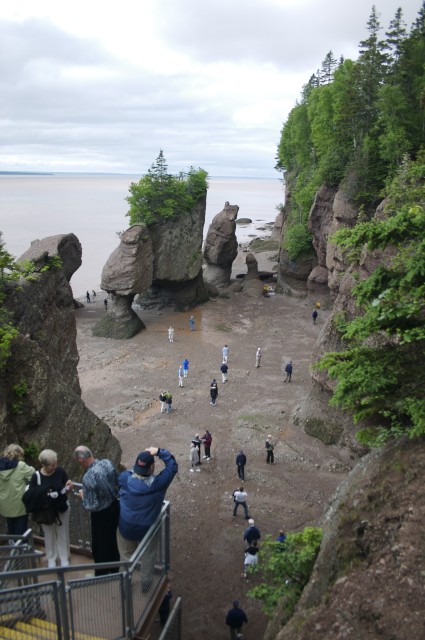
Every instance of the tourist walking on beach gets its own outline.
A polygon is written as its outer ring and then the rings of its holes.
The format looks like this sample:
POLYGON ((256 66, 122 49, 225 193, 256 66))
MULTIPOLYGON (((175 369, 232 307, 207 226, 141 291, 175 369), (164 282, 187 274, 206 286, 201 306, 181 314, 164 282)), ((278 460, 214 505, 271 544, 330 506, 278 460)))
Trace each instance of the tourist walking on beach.
POLYGON ((186 357, 182 362, 183 371, 184 373, 184 377, 186 378, 188 377, 189 363, 188 359, 186 357))
POLYGON ((258 556, 259 548, 257 542, 257 540, 253 540, 252 543, 248 544, 245 550, 244 563, 244 568, 243 577, 247 579, 247 574, 251 567, 254 567, 258 562, 258 556))
POLYGON ((227 363, 228 362, 228 358, 229 352, 228 346, 227 344, 223 346, 222 353, 223 358, 222 361, 223 363, 227 363))
POLYGON ((105 297, 104 302, 104 306, 106 312, 108 308, 108 301, 105 297))
POLYGON ((243 624, 248 623, 248 619, 243 609, 239 608, 239 603, 238 599, 233 601, 233 606, 228 612, 226 616, 225 622, 228 627, 229 625, 230 632, 230 636, 231 640, 239 640, 243 624))
POLYGON ((256 352, 255 366, 256 368, 260 367, 261 359, 262 355, 261 350, 261 348, 259 347, 256 352))
MULTIPOLYGON (((82 445, 76 448, 74 454, 75 459, 85 471, 82 482, 83 488, 79 495, 86 510, 90 512, 91 525, 92 554, 95 563, 114 562, 120 559, 117 543, 117 531, 120 508, 118 497, 118 475, 111 461, 107 459, 97 460, 86 446, 82 445)), ((94 570, 96 576, 111 573, 117 573, 119 568, 94 570)))
POLYGON ((291 382, 291 380, 293 369, 292 361, 290 360, 286 366, 285 368, 286 376, 284 382, 291 382))
POLYGON ((257 542, 261 537, 261 533, 258 527, 255 526, 255 524, 254 519, 249 519, 248 525, 249 523, 249 525, 247 529, 245 529, 243 536, 243 540, 244 540, 249 544, 253 544, 251 543, 255 541, 257 542))
POLYGON ((195 320, 193 315, 191 315, 189 321, 189 326, 191 331, 194 331, 195 329, 195 320))
POLYGON ((161 408, 160 412, 164 414, 167 410, 167 406, 166 399, 165 394, 166 396, 166 391, 164 391, 159 395, 159 399, 161 403, 161 408))
POLYGON ((191 465, 190 472, 194 472, 195 471, 200 472, 199 464, 198 451, 196 444, 192 440, 191 445, 190 454, 189 458, 191 465))
POLYGON ((268 435, 265 444, 266 452, 267 454, 266 459, 266 463, 269 464, 274 464, 274 446, 273 439, 271 435, 268 435))
POLYGON ((220 368, 222 375, 222 381, 223 383, 227 382, 227 377, 228 367, 227 363, 223 362, 220 368))
POLYGON ((243 623, 248 624, 248 619, 244 610, 239 607, 239 600, 233 600, 233 607, 227 612, 226 619, 226 623, 230 630, 230 640, 238 640, 241 636, 242 627, 243 623))
POLYGON ((168 334, 169 342, 172 343, 173 343, 174 339, 174 329, 171 325, 168 330, 168 334))
POLYGON ((236 463, 238 476, 243 482, 245 479, 244 475, 245 471, 245 467, 247 460, 246 456, 243 451, 242 448, 237 455, 236 458, 236 463))
POLYGON ((204 445, 204 454, 203 458, 209 461, 211 457, 211 452, 212 436, 211 434, 207 429, 201 439, 204 445))
POLYGON ((217 379, 213 379, 210 386, 210 395, 211 399, 210 403, 211 405, 215 405, 218 394, 218 386, 216 380, 217 379))
POLYGON ((239 506, 243 507, 245 515, 245 519, 249 519, 248 507, 246 502, 247 494, 242 486, 233 492, 234 505, 233 512, 233 516, 236 516, 239 506))
POLYGON ((171 413, 172 409, 172 395, 168 390, 165 394, 165 401, 166 405, 167 413, 171 413))
POLYGON ((89 291, 86 292, 86 297, 87 303, 90 303, 91 302, 90 295, 89 291))
POLYGON ((313 324, 316 324, 317 316, 318 318, 318 313, 316 309, 314 309, 313 313, 312 311, 312 316, 313 324))
POLYGON ((191 442, 197 447, 198 456, 197 465, 201 465, 201 449, 202 441, 198 433, 192 438, 191 442))
POLYGON ((183 387, 183 381, 184 373, 183 368, 180 364, 178 371, 178 375, 179 387, 183 387))
POLYGON ((92 290, 92 295, 93 301, 95 300, 96 296, 96 291, 94 290, 92 290))
POLYGON ((0 514, 6 518, 7 533, 10 535, 22 535, 28 530, 28 514, 22 501, 22 497, 26 489, 28 484, 34 473, 35 469, 24 462, 24 450, 17 444, 10 444, 3 450, 3 455, 0 459, 0 514))

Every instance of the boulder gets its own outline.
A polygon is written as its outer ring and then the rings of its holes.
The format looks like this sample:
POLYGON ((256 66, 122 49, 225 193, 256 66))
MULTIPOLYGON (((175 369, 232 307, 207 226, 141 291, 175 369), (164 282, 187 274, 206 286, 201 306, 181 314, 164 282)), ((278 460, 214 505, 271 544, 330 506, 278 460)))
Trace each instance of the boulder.
POLYGON ((138 224, 131 227, 122 234, 120 244, 110 256, 102 271, 101 288, 110 294, 107 314, 93 327, 93 335, 100 337, 127 339, 135 335, 146 326, 132 308, 132 304, 136 294, 144 291, 152 284, 153 268, 153 252, 151 236, 145 224, 138 224))
POLYGON ((246 259, 247 271, 246 278, 258 278, 258 262, 254 254, 250 252, 246 255, 246 259))
POLYGON ((52 236, 37 240, 32 241, 30 248, 19 257, 16 262, 20 263, 28 260, 32 260, 42 266, 46 264, 49 257, 59 256, 62 263, 62 271, 69 283, 72 276, 82 263, 82 247, 77 237, 73 233, 52 236))
POLYGON ((237 256, 238 250, 238 245, 236 237, 236 220, 239 209, 238 205, 230 205, 227 201, 222 211, 215 216, 210 225, 205 242, 204 251, 204 259, 205 263, 204 276, 205 281, 217 287, 224 287, 229 286, 232 267, 233 262, 237 256))
POLYGON ((138 224, 131 227, 122 234, 120 244, 111 254, 102 270, 101 287, 104 291, 113 292, 117 295, 126 296, 139 293, 151 286, 153 278, 153 250, 151 236, 145 224, 138 224))

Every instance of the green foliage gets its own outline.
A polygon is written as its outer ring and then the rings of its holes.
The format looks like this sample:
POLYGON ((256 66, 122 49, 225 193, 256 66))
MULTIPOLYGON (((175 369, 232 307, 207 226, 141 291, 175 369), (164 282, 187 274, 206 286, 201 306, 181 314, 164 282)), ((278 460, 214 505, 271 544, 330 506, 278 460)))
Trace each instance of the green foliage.
POLYGON ((287 250, 289 259, 293 260, 311 252, 312 248, 312 237, 305 224, 301 223, 297 223, 292 226, 290 226, 285 234, 283 245, 286 250, 287 250))
POLYGON ((20 399, 22 399, 27 395, 28 391, 28 386, 26 381, 25 380, 21 380, 21 382, 17 384, 12 387, 12 390, 16 397, 20 399))
MULTIPOLYGON (((303 184, 337 186, 343 178, 349 176, 355 201, 359 206, 363 205, 368 211, 375 206, 388 176, 392 177, 400 165, 404 153, 409 152, 414 157, 425 143, 425 7, 421 8, 418 19, 407 35, 401 9, 397 10, 384 39, 380 37, 381 27, 377 10, 373 6, 367 25, 367 37, 359 45, 358 61, 346 60, 337 64, 333 53, 329 52, 322 64, 322 70, 313 75, 303 89, 301 100, 290 113, 282 129, 278 150, 276 168, 287 172, 287 180, 294 183, 295 191, 291 190, 292 200, 301 187, 296 182, 303 174, 303 184)), ((300 222, 294 219, 290 224, 300 222)))
POLYGON ((295 533, 289 533, 284 544, 272 540, 268 535, 260 548, 259 561, 255 571, 260 574, 263 581, 247 593, 249 597, 260 600, 263 610, 268 617, 272 617, 278 604, 282 607, 285 615, 289 617, 292 613, 311 574, 319 551, 323 535, 322 528, 306 527, 303 531, 295 533))
POLYGON ((34 465, 38 464, 38 459, 41 452, 41 448, 36 442, 30 442, 24 446, 24 456, 28 463, 34 465))
POLYGON ((353 290, 360 315, 343 325, 343 337, 348 349, 335 353, 327 353, 320 361, 319 368, 327 370, 330 377, 338 380, 331 403, 353 412, 355 420, 371 419, 376 426, 359 432, 359 440, 374 446, 406 433, 411 437, 425 435, 425 382, 423 374, 423 365, 425 353, 425 153, 420 153, 416 162, 405 161, 389 189, 389 203, 385 211, 386 216, 358 224, 352 229, 344 229, 335 234, 334 239, 340 246, 352 250, 351 258, 358 261, 360 251, 387 251, 381 258, 379 266, 365 279, 357 283, 353 290))
POLYGON ((11 348, 13 340, 19 335, 19 331, 9 322, 0 325, 0 370, 3 369, 11 353, 11 348))
POLYGON ((167 165, 161 149, 156 161, 138 183, 131 183, 129 190, 131 194, 126 199, 130 206, 128 214, 131 224, 143 223, 149 226, 164 220, 171 219, 179 214, 191 211, 199 199, 208 189, 207 174, 203 169, 195 169, 191 167, 187 173, 181 173, 177 176, 169 175, 167 165))

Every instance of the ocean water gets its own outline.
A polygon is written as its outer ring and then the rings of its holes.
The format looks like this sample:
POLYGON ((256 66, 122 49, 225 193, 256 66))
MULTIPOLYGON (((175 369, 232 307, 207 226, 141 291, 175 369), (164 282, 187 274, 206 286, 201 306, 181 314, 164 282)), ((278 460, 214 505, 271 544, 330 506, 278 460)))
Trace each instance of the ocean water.
MULTIPOLYGON (((119 243, 118 233, 128 228, 126 197, 130 183, 140 180, 140 175, 55 174, 51 175, 0 175, 0 227, 7 250, 16 258, 28 249, 33 240, 57 234, 75 233, 82 245, 82 265, 72 278, 71 283, 75 297, 81 297, 86 290, 99 289, 102 269, 109 256, 119 243)), ((277 214, 277 207, 284 199, 283 185, 280 178, 273 179, 209 178, 209 184, 204 238, 214 216, 222 210, 226 201, 240 206, 238 218, 247 217, 252 220, 252 224, 237 228, 238 242, 244 242, 255 236, 265 234, 260 228, 267 222, 273 222, 277 214)))

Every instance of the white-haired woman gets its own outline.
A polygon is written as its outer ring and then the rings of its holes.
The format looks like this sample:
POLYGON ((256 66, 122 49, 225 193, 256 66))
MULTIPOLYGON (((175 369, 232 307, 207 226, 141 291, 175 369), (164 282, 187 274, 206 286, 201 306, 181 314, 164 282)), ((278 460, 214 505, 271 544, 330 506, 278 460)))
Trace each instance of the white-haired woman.
POLYGON ((18 444, 11 444, 6 447, 0 460, 0 514, 6 518, 7 532, 10 535, 23 535, 28 528, 28 518, 22 498, 27 485, 31 478, 34 472, 34 468, 28 465, 23 461, 24 455, 23 449, 18 444))
POLYGON ((69 536, 69 525, 70 511, 67 496, 68 491, 72 488, 72 483, 68 478, 66 471, 61 467, 57 466, 57 453, 49 449, 45 449, 39 454, 40 471, 33 474, 29 487, 34 487, 39 484, 46 492, 49 502, 53 503, 58 511, 59 517, 58 521, 50 525, 42 524, 45 541, 45 550, 48 567, 54 568, 58 559, 62 567, 69 566, 70 545, 69 536))

